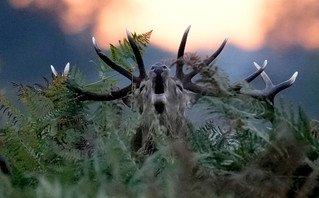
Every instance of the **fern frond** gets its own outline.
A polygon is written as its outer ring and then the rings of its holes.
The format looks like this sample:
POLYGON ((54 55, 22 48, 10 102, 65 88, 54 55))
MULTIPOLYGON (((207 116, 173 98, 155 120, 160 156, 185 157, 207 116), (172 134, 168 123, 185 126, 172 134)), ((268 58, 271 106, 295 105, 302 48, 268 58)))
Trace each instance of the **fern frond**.
POLYGON ((137 34, 135 31, 132 35, 132 36, 134 40, 137 44, 140 50, 142 50, 142 54, 144 50, 144 48, 146 48, 147 47, 150 41, 151 33, 152 35, 153 30, 151 30, 149 31, 141 34, 137 34))
POLYGON ((14 170, 17 171, 18 169, 18 174, 26 171, 30 171, 43 170, 43 166, 41 158, 41 153, 39 149, 40 145, 36 138, 29 132, 25 132, 23 133, 15 131, 10 130, 6 130, 6 134, 2 138, 3 145, 2 150, 9 159, 12 165, 14 170))
MULTIPOLYGON (((133 69, 127 60, 131 60, 135 62, 136 64, 135 56, 130 46, 129 42, 126 38, 122 40, 124 41, 119 40, 119 47, 115 47, 114 45, 110 44, 110 48, 112 60, 121 65, 125 67, 128 71, 133 71, 133 69)), ((149 45, 149 41, 152 33, 152 30, 142 34, 133 33, 132 36, 139 49, 141 54, 145 53, 144 52, 144 48, 145 48, 149 45)))
POLYGON ((28 111, 31 115, 33 118, 38 119, 44 116, 48 112, 52 111, 54 109, 54 105, 52 101, 40 92, 30 87, 21 85, 19 88, 20 98, 21 102, 25 105, 28 111))
POLYGON ((80 85, 84 85, 86 82, 86 76, 78 67, 74 66, 73 66, 70 71, 66 80, 67 82, 69 81, 73 81, 77 84, 80 85))
POLYGON ((11 125, 14 127, 18 127, 23 124, 26 120, 25 121, 25 116, 23 115, 21 111, 20 111, 11 104, 10 103, 4 96, 0 95, 0 111, 2 115, 3 113, 7 117, 10 124, 11 125))
POLYGON ((90 118, 98 129, 100 131, 105 135, 109 135, 114 132, 113 131, 118 129, 118 126, 120 126, 121 116, 120 118, 120 113, 122 109, 119 105, 119 104, 111 102, 101 102, 93 113, 91 118, 90 118))

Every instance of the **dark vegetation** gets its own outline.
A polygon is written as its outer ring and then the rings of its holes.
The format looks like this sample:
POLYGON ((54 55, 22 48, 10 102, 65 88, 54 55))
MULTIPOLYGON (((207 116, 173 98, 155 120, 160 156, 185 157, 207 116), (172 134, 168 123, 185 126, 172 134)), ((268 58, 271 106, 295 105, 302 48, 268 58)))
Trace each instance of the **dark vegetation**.
MULTIPOLYGON (((196 106, 207 109, 210 121, 198 128, 189 126, 187 143, 168 140, 161 127, 154 118, 154 124, 157 128, 156 138, 157 151, 144 159, 139 158, 131 149, 130 142, 139 125, 139 114, 123 105, 122 101, 104 102, 78 102, 76 95, 69 87, 75 84, 91 90, 103 92, 113 90, 118 80, 109 77, 110 69, 101 63, 97 65, 99 69, 101 80, 93 84, 86 84, 84 75, 74 66, 67 77, 60 75, 45 83, 32 86, 15 84, 23 109, 19 109, 12 105, 4 96, 0 96, 1 117, 7 124, 0 129, 0 151, 1 155, 0 164, 2 171, 0 175, 0 197, 154 197, 317 197, 319 193, 319 160, 318 123, 307 117, 301 108, 295 106, 284 100, 277 100, 274 108, 266 102, 238 94, 219 98, 209 97, 198 97, 196 106)), ((125 52, 128 42, 123 41, 119 48, 111 47, 113 60, 129 67, 130 63, 124 64, 124 59, 131 58, 129 50, 125 52)), ((150 33, 148 37, 133 36, 141 48, 146 47, 150 33)), ((215 82, 222 81, 225 78, 215 78, 215 82)))

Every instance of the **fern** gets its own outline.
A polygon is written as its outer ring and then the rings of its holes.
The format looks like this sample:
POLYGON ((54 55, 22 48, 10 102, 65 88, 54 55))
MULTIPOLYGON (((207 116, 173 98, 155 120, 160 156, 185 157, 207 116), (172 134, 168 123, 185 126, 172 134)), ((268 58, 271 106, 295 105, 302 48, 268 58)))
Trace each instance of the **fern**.
POLYGON ((280 100, 278 105, 276 109, 276 118, 274 122, 277 126, 282 128, 274 128, 272 136, 273 138, 282 139, 286 139, 289 137, 288 134, 282 133, 278 133, 277 130, 283 131, 285 130, 291 132, 298 142, 309 147, 308 157, 309 157, 311 161, 316 161, 319 157, 319 144, 317 138, 312 134, 310 126, 310 120, 302 109, 301 107, 297 107, 290 104, 285 101, 280 100))
MULTIPOLYGON (((318 178, 319 143, 317 137, 312 133, 311 122, 301 108, 294 106, 283 100, 279 101, 274 108, 267 103, 232 92, 228 90, 228 81, 214 65, 209 71, 203 71, 201 82, 213 88, 216 83, 220 85, 216 91, 225 94, 223 98, 205 97, 197 98, 198 105, 207 109, 206 117, 208 121, 198 128, 189 125, 188 138, 184 141, 168 139, 154 113, 150 112, 149 119, 153 121, 151 135, 157 146, 157 150, 149 156, 144 157, 133 151, 130 145, 131 138, 142 122, 136 112, 124 107, 118 102, 80 102, 76 100, 76 95, 67 85, 74 83, 94 92, 103 92, 112 90, 118 81, 106 75, 102 65, 98 65, 101 74, 101 82, 86 85, 84 74, 77 69, 72 70, 68 77, 58 76, 44 85, 36 84, 38 88, 18 84, 20 101, 26 109, 22 110, 11 105, 5 97, 0 96, 0 104, 1 114, 8 119, 8 124, 1 128, 0 145, 2 155, 6 156, 11 165, 12 171, 11 179, 0 173, 0 196, 9 197, 197 197, 287 197, 316 196, 316 190, 319 189, 318 178), (215 76, 209 79, 209 73, 215 76)), ((119 42, 119 48, 113 49, 113 59, 119 59, 118 64, 129 66, 128 59, 132 59, 133 54, 126 40, 119 42)), ((139 47, 144 49, 148 44, 151 31, 142 35, 132 34, 139 47)))
POLYGON ((23 114, 16 108, 11 104, 10 103, 5 97, 0 95, 0 112, 3 114, 7 117, 10 124, 11 125, 14 127, 19 127, 19 125, 24 123, 25 122, 25 118, 23 114))
POLYGON ((205 167, 213 170, 220 174, 224 174, 230 171, 239 171, 248 163, 261 153, 264 149, 266 142, 256 134, 252 132, 254 131, 244 130, 240 131, 240 133, 232 133, 223 131, 220 129, 216 129, 215 125, 209 122, 194 133, 192 135, 192 141, 197 140, 194 146, 198 153, 196 157, 200 164, 205 167))
MULTIPOLYGON (((112 60, 113 60, 117 63, 123 66, 128 70, 131 71, 133 70, 129 63, 125 60, 130 60, 136 62, 135 56, 127 39, 122 40, 124 41, 119 40, 119 46, 118 48, 111 44, 110 43, 110 48, 112 60)), ((145 53, 144 52, 144 48, 148 47, 150 36, 151 38, 152 30, 142 34, 133 33, 132 36, 137 45, 138 48, 141 54, 145 53)))

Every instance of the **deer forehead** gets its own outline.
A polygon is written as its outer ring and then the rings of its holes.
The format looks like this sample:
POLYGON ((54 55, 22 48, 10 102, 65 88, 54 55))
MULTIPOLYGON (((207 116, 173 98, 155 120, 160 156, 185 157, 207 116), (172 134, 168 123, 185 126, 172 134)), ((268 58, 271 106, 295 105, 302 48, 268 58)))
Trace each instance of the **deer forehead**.
POLYGON ((156 63, 152 65, 151 65, 149 73, 149 77, 152 78, 153 78, 158 75, 162 76, 163 77, 168 77, 170 74, 170 70, 168 66, 162 63, 156 63))
POLYGON ((170 71, 169 67, 165 64, 160 62, 158 62, 156 63, 152 65, 151 64, 150 70, 155 70, 153 69, 159 68, 163 69, 168 70, 170 71))

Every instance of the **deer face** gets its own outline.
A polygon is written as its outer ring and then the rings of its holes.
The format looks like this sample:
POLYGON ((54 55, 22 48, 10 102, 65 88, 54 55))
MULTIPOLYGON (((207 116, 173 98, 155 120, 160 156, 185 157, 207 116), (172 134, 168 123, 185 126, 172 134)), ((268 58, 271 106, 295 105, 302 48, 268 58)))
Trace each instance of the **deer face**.
POLYGON ((157 63, 152 65, 148 74, 148 78, 144 79, 141 83, 137 95, 137 105, 139 109, 140 113, 150 110, 151 108, 155 108, 156 112, 159 114, 164 114, 162 113, 170 114, 178 112, 178 114, 184 116, 186 107, 189 102, 189 94, 184 90, 182 82, 178 79, 170 76, 170 70, 165 64, 157 63))

